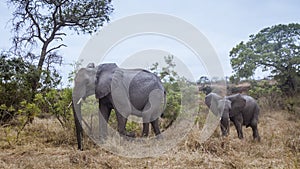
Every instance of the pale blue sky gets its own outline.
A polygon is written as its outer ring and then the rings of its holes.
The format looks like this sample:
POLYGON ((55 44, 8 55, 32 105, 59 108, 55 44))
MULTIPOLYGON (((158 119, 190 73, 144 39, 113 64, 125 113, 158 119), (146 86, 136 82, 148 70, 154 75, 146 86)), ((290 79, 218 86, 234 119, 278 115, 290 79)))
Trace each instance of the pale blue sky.
MULTIPOLYGON (((187 1, 177 0, 154 0, 150 1, 136 0, 117 0, 112 2, 115 10, 111 16, 111 22, 121 18, 135 14, 144 13, 159 13, 173 15, 186 21, 198 28, 208 39, 215 49, 222 63, 225 75, 230 75, 232 71, 229 60, 229 51, 237 44, 241 41, 246 41, 250 34, 254 34, 263 28, 282 23, 285 24, 295 22, 300 22, 300 1, 296 0, 221 0, 213 0, 209 1, 199 0, 191 0, 187 1)), ((61 50, 60 52, 64 57, 65 63, 72 63, 78 58, 82 49, 89 39, 89 35, 79 36, 75 33, 69 32, 65 40, 68 47, 61 50)), ((8 49, 11 45, 10 37, 13 35, 10 32, 10 23, 7 22, 11 17, 11 10, 7 7, 5 2, 0 2, 0 49, 8 49)), ((65 66, 61 69, 64 74, 72 69, 65 66)))

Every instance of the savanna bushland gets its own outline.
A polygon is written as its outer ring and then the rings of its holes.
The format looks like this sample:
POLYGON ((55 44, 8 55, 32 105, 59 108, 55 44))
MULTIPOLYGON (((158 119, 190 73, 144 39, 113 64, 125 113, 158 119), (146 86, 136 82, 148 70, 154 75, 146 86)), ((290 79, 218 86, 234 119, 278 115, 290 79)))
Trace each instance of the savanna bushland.
MULTIPOLYGON (((13 25, 14 33, 12 50, 1 52, 0 63, 0 168, 300 168, 300 96, 299 92, 300 74, 299 70, 300 60, 299 50, 300 24, 294 23, 285 25, 281 24, 264 28, 256 34, 249 36, 248 42, 241 42, 230 51, 229 55, 234 72, 233 76, 227 79, 226 87, 227 94, 239 92, 248 94, 257 99, 261 109, 258 127, 261 137, 261 142, 252 141, 252 129, 243 127, 245 140, 238 139, 233 125, 228 137, 221 137, 219 127, 209 139, 204 142, 199 141, 200 132, 209 109, 205 106, 203 99, 206 94, 202 91, 196 91, 200 99, 198 113, 191 131, 172 149, 157 157, 139 158, 131 158, 119 156, 107 151, 96 145, 85 134, 84 139, 84 151, 77 151, 73 114, 71 107, 72 95, 72 88, 68 86, 61 88, 61 76, 55 68, 60 65, 62 57, 58 54, 59 49, 66 46, 62 42, 66 34, 63 28, 68 28, 78 33, 90 33, 98 30, 108 20, 113 9, 110 1, 97 1, 81 4, 81 0, 74 3, 67 1, 18 1, 12 0, 8 2, 15 6, 13 25), (252 78, 258 67, 263 71, 268 71, 270 76, 260 80, 252 78), (48 9, 48 15, 38 14, 44 9, 48 9)), ((165 112, 165 118, 161 119, 161 130, 167 130, 180 114, 181 104, 181 83, 190 84, 186 86, 193 86, 197 84, 200 90, 204 88, 213 91, 225 91, 219 84, 220 79, 214 78, 202 77, 195 84, 181 77, 174 71, 175 66, 172 56, 165 56, 166 67, 158 70, 158 65, 154 63, 150 70, 158 75, 162 80, 167 91, 167 98, 168 102, 165 112)), ((141 124, 129 122, 126 127, 129 131, 140 133, 141 124)), ((70 85, 76 72, 75 66, 79 63, 74 63, 74 72, 70 72, 70 85)), ((112 116, 109 122, 112 127, 116 127, 116 119, 112 116)))

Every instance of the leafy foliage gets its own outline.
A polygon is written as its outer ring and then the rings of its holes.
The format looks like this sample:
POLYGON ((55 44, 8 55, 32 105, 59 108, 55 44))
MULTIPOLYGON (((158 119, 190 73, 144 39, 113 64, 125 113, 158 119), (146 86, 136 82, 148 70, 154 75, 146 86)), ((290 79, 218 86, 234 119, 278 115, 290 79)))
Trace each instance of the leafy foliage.
POLYGON ((32 98, 31 91, 31 79, 34 73, 32 70, 34 69, 32 65, 21 58, 10 58, 8 54, 2 53, 0 57, 0 91, 1 97, 0 104, 2 108, 0 111, 0 121, 5 122, 11 120, 18 111, 21 106, 21 102, 25 100, 30 100, 31 96, 32 98))
POLYGON ((153 66, 150 70, 157 74, 158 76, 162 81, 167 94, 167 103, 166 108, 164 111, 163 117, 165 117, 166 121, 167 121, 164 127, 164 128, 168 128, 176 119, 180 112, 181 105, 181 101, 180 82, 180 78, 177 73, 174 69, 176 65, 173 61, 174 56, 170 55, 169 56, 165 56, 165 62, 167 66, 162 68, 160 72, 158 69, 158 63, 153 64, 153 66))
POLYGON ((264 81, 257 82, 255 81, 251 81, 251 84, 248 94, 257 100, 258 100, 259 103, 261 108, 267 110, 274 109, 274 110, 283 108, 284 102, 283 104, 282 92, 279 87, 273 84, 270 84, 270 81, 266 80, 262 80, 264 81))
POLYGON ((72 89, 68 88, 66 88, 62 90, 52 89, 47 92, 44 93, 40 93, 36 95, 34 100, 36 105, 37 105, 40 110, 41 116, 44 116, 51 115, 55 116, 63 127, 71 127, 70 120, 72 116, 71 104, 72 98, 72 89))
POLYGON ((1 97, 0 102, 0 126, 6 126, 7 136, 9 136, 7 141, 11 144, 19 140, 19 136, 26 125, 32 123, 34 117, 47 114, 49 116, 54 115, 61 123, 65 127, 70 127, 70 118, 72 112, 68 109, 68 105, 71 101, 71 89, 66 89, 59 91, 55 89, 49 89, 54 87, 53 86, 54 79, 60 81, 60 75, 52 76, 55 74, 44 71, 41 76, 51 78, 51 80, 45 82, 41 91, 37 94, 33 96, 32 87, 32 79, 34 75, 35 66, 29 62, 20 57, 12 57, 7 53, 1 53, 0 58, 0 93, 1 97))
POLYGON ((24 60, 20 56, 19 58, 13 57, 5 53, 1 53, 0 60, 0 92, 1 96, 0 103, 0 124, 5 124, 10 123, 11 120, 16 120, 19 126, 24 126, 31 122, 37 116, 45 116, 54 115, 60 122, 64 126, 68 126, 68 122, 71 117, 71 113, 70 104, 72 97, 72 90, 68 88, 62 90, 58 90, 53 88, 55 86, 54 82, 58 83, 60 80, 60 76, 54 72, 44 72, 42 76, 52 79, 45 82, 41 91, 37 94, 33 96, 31 87, 32 79, 34 75, 35 66, 29 62, 24 60), (32 97, 33 102, 30 101, 32 97))
POLYGON ((255 35, 250 35, 250 38, 248 42, 241 42, 235 47, 230 51, 231 63, 235 74, 230 80, 238 80, 241 78, 248 78, 252 76, 255 72, 255 71, 259 66, 264 71, 269 71, 274 78, 278 81, 279 86, 283 92, 289 95, 297 92, 300 81, 300 35, 300 24, 292 24, 284 25, 281 24, 263 29, 255 35))
POLYGON ((269 84, 269 82, 267 81, 262 81, 258 83, 257 82, 253 82, 251 85, 251 88, 248 93, 251 96, 256 99, 260 98, 267 95, 273 95, 270 97, 277 97, 281 95, 282 93, 280 89, 275 85, 269 84))

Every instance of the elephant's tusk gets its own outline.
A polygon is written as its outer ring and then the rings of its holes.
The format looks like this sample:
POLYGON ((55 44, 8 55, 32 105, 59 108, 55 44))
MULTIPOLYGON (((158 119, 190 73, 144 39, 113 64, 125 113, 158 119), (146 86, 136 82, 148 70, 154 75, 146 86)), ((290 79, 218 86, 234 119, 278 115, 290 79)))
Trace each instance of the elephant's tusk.
POLYGON ((82 99, 81 97, 77 103, 77 104, 81 104, 79 103, 83 100, 82 99))
POLYGON ((68 108, 70 108, 72 104, 72 100, 68 106, 68 108))

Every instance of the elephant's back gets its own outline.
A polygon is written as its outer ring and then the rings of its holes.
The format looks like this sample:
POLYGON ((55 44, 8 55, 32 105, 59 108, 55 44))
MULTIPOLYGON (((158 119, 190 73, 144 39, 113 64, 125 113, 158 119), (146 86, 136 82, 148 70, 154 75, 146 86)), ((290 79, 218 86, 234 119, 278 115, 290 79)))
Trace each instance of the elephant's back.
POLYGON ((258 105, 256 101, 253 97, 247 95, 243 95, 243 97, 246 101, 245 109, 247 110, 254 111, 254 110, 258 105))
POLYGON ((154 74, 150 72, 142 70, 143 71, 138 72, 132 79, 129 86, 129 94, 130 100, 133 105, 136 109, 141 110, 144 108, 148 101, 150 93, 155 90, 158 89, 162 91, 163 94, 164 90, 164 89, 162 84, 159 78, 154 74))

